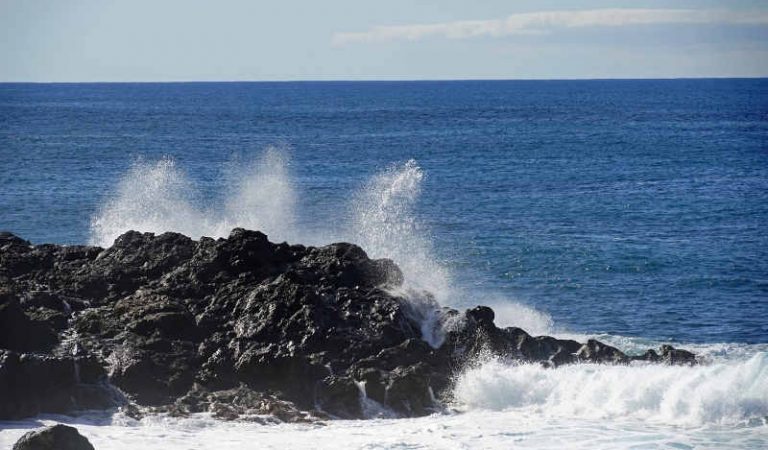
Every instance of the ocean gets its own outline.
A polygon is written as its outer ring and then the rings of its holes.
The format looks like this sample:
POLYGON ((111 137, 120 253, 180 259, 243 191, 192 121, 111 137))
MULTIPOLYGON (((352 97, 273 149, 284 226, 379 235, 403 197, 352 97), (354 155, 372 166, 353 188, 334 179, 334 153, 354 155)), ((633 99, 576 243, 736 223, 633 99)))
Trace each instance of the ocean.
POLYGON ((442 304, 462 309, 484 303, 496 309, 498 324, 519 326, 535 334, 601 339, 629 353, 668 342, 700 353, 706 363, 696 367, 578 365, 553 369, 489 362, 457 374, 454 404, 444 413, 422 418, 331 422, 324 425, 264 425, 220 422, 204 416, 182 419, 154 416, 138 422, 120 415, 49 416, 18 422, 0 422, 0 447, 9 446, 26 430, 51 421, 74 423, 100 449, 137 448, 319 448, 345 446, 352 448, 695 448, 765 448, 768 444, 768 79, 705 79, 689 80, 490 81, 68 84, 0 84, 0 227, 36 243, 109 245, 124 230, 177 231, 193 236, 226 236, 235 225, 262 230, 274 241, 317 245, 338 241, 358 242, 372 257, 391 257, 404 271, 407 283, 432 291, 442 304))

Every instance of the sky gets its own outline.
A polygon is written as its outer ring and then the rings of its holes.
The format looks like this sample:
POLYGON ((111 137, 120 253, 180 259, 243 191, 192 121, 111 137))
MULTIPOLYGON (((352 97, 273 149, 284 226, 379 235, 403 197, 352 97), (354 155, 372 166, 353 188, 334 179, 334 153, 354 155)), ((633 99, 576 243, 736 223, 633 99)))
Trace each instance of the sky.
POLYGON ((683 77, 768 77, 768 0, 660 0, 638 1, 513 0, 435 1, 405 0, 368 1, 340 0, 306 1, 216 0, 0 0, 0 81, 65 82, 104 81, 194 81, 480 79, 678 78, 683 77))

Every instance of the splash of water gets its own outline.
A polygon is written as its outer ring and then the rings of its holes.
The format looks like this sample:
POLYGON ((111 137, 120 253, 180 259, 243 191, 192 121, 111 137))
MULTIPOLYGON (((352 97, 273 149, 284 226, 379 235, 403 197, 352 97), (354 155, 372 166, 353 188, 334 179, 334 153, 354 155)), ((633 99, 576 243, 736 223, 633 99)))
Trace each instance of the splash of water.
POLYGON ((175 231, 191 236, 201 236, 207 222, 205 214, 193 207, 192 186, 183 172, 178 168, 173 160, 166 158, 153 164, 143 161, 137 161, 119 183, 113 195, 91 222, 91 244, 107 247, 111 245, 116 237, 128 230, 154 232, 175 231))
POLYGON ((440 304, 448 304, 454 290, 450 272, 435 255, 428 227, 417 219, 415 211, 421 192, 424 173, 413 159, 401 165, 393 165, 373 177, 353 199, 352 239, 360 245, 374 258, 390 258, 400 267, 404 275, 404 285, 394 293, 409 299, 412 317, 422 324, 422 337, 435 348, 442 343, 442 324, 440 320, 440 304))
POLYGON ((260 159, 232 169, 227 180, 228 192, 235 193, 228 198, 224 199, 225 207, 223 219, 218 226, 217 235, 226 235, 235 227, 263 231, 275 240, 297 240, 296 219, 297 199, 289 168, 290 160, 287 149, 269 146, 260 159))
POLYGON ((435 256, 427 227, 416 219, 415 209, 421 192, 424 173, 414 160, 410 160, 401 166, 392 166, 373 177, 357 195, 354 201, 352 231, 353 239, 374 258, 389 258, 395 261, 404 273, 407 288, 430 292, 440 301, 444 300, 450 291, 450 274, 435 256))
POLYGON ((500 327, 504 327, 513 326, 522 328, 532 335, 553 335, 554 325, 551 316, 546 313, 526 305, 513 301, 507 298, 491 294, 479 302, 489 306, 495 311, 495 324, 500 327))
POLYGON ((414 159, 400 165, 393 165, 373 177, 355 197, 352 230, 352 239, 358 243, 373 257, 385 257, 393 259, 404 272, 405 282, 403 291, 399 292, 410 300, 416 317, 422 324, 422 334, 434 347, 441 343, 441 327, 439 309, 440 304, 459 308, 477 304, 487 304, 496 310, 496 323, 501 326, 519 326, 534 334, 549 334, 553 328, 551 317, 546 314, 495 293, 465 288, 454 282, 454 275, 437 256, 433 246, 429 228, 419 220, 416 211, 425 175, 414 159))
POLYGON ((166 158, 156 162, 137 161, 119 183, 117 187, 98 214, 91 221, 91 244, 106 247, 111 245, 118 236, 129 230, 158 233, 174 231, 196 238, 203 236, 226 237, 232 229, 238 226, 262 231, 275 241, 295 239, 295 223, 296 198, 289 170, 289 158, 283 149, 272 147, 266 149, 261 157, 249 162, 233 164, 225 179, 225 193, 219 203, 222 207, 205 208, 201 203, 192 183, 172 159, 166 158))
POLYGON ((291 174, 288 149, 280 147, 268 147, 259 158, 252 160, 233 160, 222 178, 223 194, 215 207, 202 207, 193 185, 173 160, 167 158, 156 162, 137 161, 119 183, 112 195, 92 221, 90 242, 95 245, 108 246, 121 234, 129 230, 159 233, 172 230, 196 238, 203 236, 224 237, 235 227, 261 230, 274 241, 283 240, 313 244, 326 243, 328 235, 360 244, 372 258, 391 258, 405 274, 405 284, 398 294, 409 299, 414 317, 422 323, 423 337, 435 347, 441 343, 440 305, 462 307, 477 303, 490 304, 497 312, 497 324, 521 326, 535 334, 545 334, 551 330, 551 319, 547 315, 504 298, 461 288, 453 282, 453 274, 436 256, 429 228, 419 220, 416 212, 425 174, 414 160, 391 166, 374 176, 351 198, 349 223, 337 222, 335 228, 321 233, 313 223, 303 229, 297 225, 298 200, 291 174))

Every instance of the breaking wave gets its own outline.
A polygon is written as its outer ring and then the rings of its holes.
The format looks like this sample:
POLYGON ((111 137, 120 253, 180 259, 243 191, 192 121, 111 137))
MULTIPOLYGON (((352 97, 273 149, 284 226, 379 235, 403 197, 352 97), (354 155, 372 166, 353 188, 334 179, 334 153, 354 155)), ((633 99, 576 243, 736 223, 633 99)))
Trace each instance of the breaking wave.
POLYGON ((574 417, 586 419, 633 419, 664 424, 695 426, 707 424, 730 425, 765 425, 768 420, 768 353, 759 352, 747 359, 736 362, 720 361, 694 367, 664 366, 649 364, 625 366, 612 365, 578 364, 549 370, 533 364, 508 365, 498 361, 490 361, 469 369, 458 378, 454 392, 455 400, 460 406, 469 409, 528 411, 554 417, 574 417))

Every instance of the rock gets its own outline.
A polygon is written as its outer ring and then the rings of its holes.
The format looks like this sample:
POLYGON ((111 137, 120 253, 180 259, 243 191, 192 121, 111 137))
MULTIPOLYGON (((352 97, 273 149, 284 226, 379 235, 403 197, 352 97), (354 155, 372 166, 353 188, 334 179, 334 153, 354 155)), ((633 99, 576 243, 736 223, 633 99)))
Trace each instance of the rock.
POLYGON ((674 365, 696 365, 696 356, 694 353, 680 349, 676 349, 670 345, 663 345, 660 349, 661 354, 660 359, 669 364, 674 365))
POLYGON ((660 357, 657 352, 652 349, 650 349, 641 355, 636 356, 632 357, 632 360, 641 361, 653 362, 654 363, 659 361, 660 357))
POLYGON ((94 450, 94 448, 86 438, 80 434, 76 428, 59 424, 38 430, 31 431, 23 435, 13 446, 13 450, 94 450))
POLYGON ((478 306, 471 309, 466 312, 466 315, 470 318, 476 321, 480 324, 487 326, 492 326, 495 318, 495 312, 490 308, 486 306, 478 306))
POLYGON ((320 409, 336 417, 348 419, 361 417, 362 411, 361 394, 360 389, 352 377, 343 377, 329 376, 320 383, 317 392, 317 403, 320 409))
POLYGON ((229 421, 235 420, 239 418, 239 415, 235 408, 229 405, 221 403, 215 403, 210 406, 210 411, 213 417, 217 419, 229 421))
POLYGON ((395 411, 406 416, 420 416, 428 414, 437 406, 432 399, 430 389, 430 375, 432 371, 427 363, 419 363, 405 368, 399 367, 393 371, 389 378, 389 382, 385 391, 385 404, 395 411))
POLYGON ((20 238, 12 233, 7 231, 0 231, 0 249, 5 247, 14 245, 19 246, 30 246, 29 242, 20 238))
POLYGON ((623 353, 617 349, 593 339, 589 339, 587 343, 582 346, 576 353, 577 360, 601 363, 612 363, 625 364, 629 362, 629 358, 623 353))
POLYGON ((45 319, 40 321, 32 319, 21 307, 17 298, 7 291, 0 291, 0 348, 18 351, 43 351, 50 350, 58 341, 57 335, 45 319))
POLYGON ((264 233, 236 228, 227 239, 202 238, 196 241, 177 233, 154 234, 131 231, 120 236, 110 248, 79 246, 33 245, 9 233, 0 233, 0 419, 119 406, 138 418, 145 411, 162 411, 179 416, 206 411, 223 420, 303 422, 325 417, 362 418, 372 401, 395 417, 431 414, 450 394, 451 380, 466 364, 491 357, 555 367, 576 362, 622 364, 636 358, 672 364, 695 364, 695 354, 669 347, 631 359, 617 349, 594 340, 584 343, 545 336, 531 336, 519 327, 497 328, 493 309, 482 305, 462 312, 439 306, 429 293, 420 293, 416 302, 395 293, 404 280, 401 270, 389 259, 370 259, 363 249, 349 242, 316 247, 271 242, 264 233), (428 317, 435 319, 434 339, 427 343, 422 334, 422 320, 428 317), (128 398, 121 398, 111 386, 119 388, 128 398))
POLYGON ((210 391, 200 385, 195 385, 186 395, 176 400, 174 404, 169 407, 158 408, 157 411, 172 411, 177 415, 184 415, 200 412, 209 412, 215 417, 222 420, 250 420, 258 416, 271 416, 270 423, 287 422, 310 422, 318 420, 321 415, 318 411, 308 411, 300 409, 294 404, 288 401, 282 400, 271 394, 253 390, 244 385, 225 390, 210 391))
POLYGON ((17 419, 43 413, 63 413, 87 409, 105 409, 119 404, 122 400, 117 392, 105 383, 107 375, 97 360, 83 357, 58 357, 26 354, 20 355, 14 352, 0 350, 0 420, 17 419))

